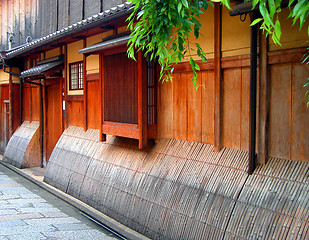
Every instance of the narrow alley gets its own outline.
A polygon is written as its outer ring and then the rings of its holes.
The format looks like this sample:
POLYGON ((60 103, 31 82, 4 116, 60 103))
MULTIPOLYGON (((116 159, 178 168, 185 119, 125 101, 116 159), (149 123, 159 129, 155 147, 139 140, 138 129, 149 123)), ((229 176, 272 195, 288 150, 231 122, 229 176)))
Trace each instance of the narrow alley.
POLYGON ((99 225, 90 220, 72 206, 34 184, 11 170, 0 164, 0 239, 24 240, 29 239, 33 240, 38 239, 119 239, 119 238, 99 225))

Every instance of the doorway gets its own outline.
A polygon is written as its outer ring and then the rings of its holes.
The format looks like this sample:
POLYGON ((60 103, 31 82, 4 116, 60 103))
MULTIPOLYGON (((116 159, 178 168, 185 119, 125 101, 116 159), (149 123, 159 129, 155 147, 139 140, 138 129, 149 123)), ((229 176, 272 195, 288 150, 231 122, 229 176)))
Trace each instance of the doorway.
POLYGON ((62 81, 58 79, 56 81, 48 82, 45 89, 46 97, 45 101, 46 105, 46 127, 45 132, 46 148, 46 152, 45 154, 47 163, 57 142, 59 139, 63 131, 62 107, 62 81))

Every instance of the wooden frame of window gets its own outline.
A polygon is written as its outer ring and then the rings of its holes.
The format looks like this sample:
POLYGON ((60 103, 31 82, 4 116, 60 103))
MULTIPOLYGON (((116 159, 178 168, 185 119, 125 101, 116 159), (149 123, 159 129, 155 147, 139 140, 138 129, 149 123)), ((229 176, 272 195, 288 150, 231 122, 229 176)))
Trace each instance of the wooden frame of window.
POLYGON ((83 66, 83 61, 79 61, 79 62, 70 63, 69 66, 69 90, 82 90, 84 89, 83 72, 84 71, 83 66))

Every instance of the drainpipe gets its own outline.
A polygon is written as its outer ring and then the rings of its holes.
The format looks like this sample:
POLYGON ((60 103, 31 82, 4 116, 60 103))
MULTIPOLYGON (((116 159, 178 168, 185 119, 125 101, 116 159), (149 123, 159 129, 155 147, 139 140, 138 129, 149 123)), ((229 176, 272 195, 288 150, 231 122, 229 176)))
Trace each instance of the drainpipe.
MULTIPOLYGON (((255 168, 256 162, 256 107, 257 85, 257 37, 258 27, 255 23, 255 25, 251 26, 251 32, 250 55, 250 109, 249 132, 249 137, 250 141, 249 148, 249 159, 248 174, 252 174, 255 168)), ((257 13, 254 11, 251 16, 251 22, 253 22, 257 17, 257 13)))
POLYGON ((24 78, 20 78, 23 80, 20 82, 23 82, 39 86, 40 88, 40 100, 41 118, 41 160, 40 167, 43 168, 44 166, 44 148, 43 150, 44 145, 43 141, 44 137, 44 121, 43 104, 43 87, 41 83, 38 83, 26 80, 24 78))

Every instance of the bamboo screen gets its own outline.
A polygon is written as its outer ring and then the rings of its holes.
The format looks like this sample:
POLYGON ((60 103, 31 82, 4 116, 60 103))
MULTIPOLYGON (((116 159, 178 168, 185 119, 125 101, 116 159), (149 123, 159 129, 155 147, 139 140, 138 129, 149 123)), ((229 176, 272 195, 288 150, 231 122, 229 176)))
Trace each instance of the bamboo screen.
POLYGON ((105 121, 134 124, 138 124, 138 109, 137 92, 138 88, 137 83, 137 63, 133 60, 128 58, 125 52, 121 53, 110 55, 104 57, 104 121, 105 121))

